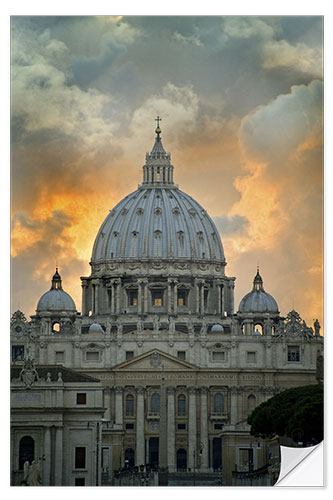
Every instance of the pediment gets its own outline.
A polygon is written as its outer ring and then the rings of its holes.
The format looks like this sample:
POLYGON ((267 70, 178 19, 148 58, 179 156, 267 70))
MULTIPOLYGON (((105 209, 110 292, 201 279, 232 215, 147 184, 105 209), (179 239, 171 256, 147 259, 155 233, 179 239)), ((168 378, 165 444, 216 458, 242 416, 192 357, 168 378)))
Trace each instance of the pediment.
POLYGON ((182 370, 186 371, 190 370, 193 371, 198 369, 197 366, 170 355, 157 349, 153 349, 145 353, 140 355, 113 367, 113 370, 121 370, 156 371, 160 371, 164 368, 164 371, 177 371, 182 370))

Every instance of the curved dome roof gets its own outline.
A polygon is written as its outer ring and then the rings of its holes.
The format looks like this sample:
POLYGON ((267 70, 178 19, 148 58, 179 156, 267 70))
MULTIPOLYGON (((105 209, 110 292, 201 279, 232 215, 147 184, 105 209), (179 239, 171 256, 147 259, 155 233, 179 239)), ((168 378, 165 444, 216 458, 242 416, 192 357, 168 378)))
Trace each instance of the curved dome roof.
POLYGON ((92 264, 101 260, 143 258, 180 258, 209 259, 225 261, 222 243, 217 229, 214 223, 202 206, 190 196, 179 190, 173 182, 173 167, 170 163, 170 154, 165 152, 160 137, 160 127, 155 130, 157 136, 152 151, 146 155, 146 163, 143 167, 143 182, 138 189, 127 196, 116 205, 106 218, 97 234, 92 253, 92 264))
POLYGON ((253 282, 253 287, 252 291, 244 296, 239 305, 239 313, 279 313, 278 305, 274 298, 271 295, 264 291, 263 285, 263 281, 259 273, 259 268, 253 282))
POLYGON ((51 289, 42 295, 38 302, 36 312, 76 312, 76 307, 74 302, 70 295, 62 289, 62 281, 57 268, 52 280, 51 289))
POLYGON ((98 323, 92 323, 89 328, 89 333, 104 333, 104 331, 100 324, 98 323))

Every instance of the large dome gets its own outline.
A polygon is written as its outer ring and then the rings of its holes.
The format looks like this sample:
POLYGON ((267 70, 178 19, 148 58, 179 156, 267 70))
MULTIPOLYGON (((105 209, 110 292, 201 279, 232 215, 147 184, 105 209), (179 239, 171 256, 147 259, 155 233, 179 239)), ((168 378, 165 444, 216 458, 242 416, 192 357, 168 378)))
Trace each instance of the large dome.
POLYGON ((277 313, 279 312, 277 303, 273 297, 264 290, 263 285, 263 281, 259 273, 259 268, 253 282, 253 287, 252 291, 244 296, 239 305, 239 313, 277 313))
POLYGON ((57 268, 52 280, 51 289, 42 295, 38 302, 36 311, 37 313, 44 312, 76 312, 76 307, 74 302, 70 295, 62 289, 62 281, 57 268))
POLYGON ((224 261, 223 249, 219 234, 212 220, 200 204, 188 195, 178 189, 157 188, 139 189, 125 197, 109 214, 102 225, 95 241, 92 257, 93 262, 104 260, 123 258, 176 258, 209 259, 224 261))
POLYGON ((225 261, 221 239, 214 223, 202 206, 191 197, 178 189, 173 180, 173 167, 170 163, 170 154, 165 152, 160 137, 161 130, 157 127, 156 132, 157 136, 152 151, 146 155, 146 163, 143 167, 143 182, 138 189, 127 196, 117 204, 109 214, 100 228, 93 247, 92 264, 113 259, 142 259, 146 258, 169 259, 197 259, 225 261))

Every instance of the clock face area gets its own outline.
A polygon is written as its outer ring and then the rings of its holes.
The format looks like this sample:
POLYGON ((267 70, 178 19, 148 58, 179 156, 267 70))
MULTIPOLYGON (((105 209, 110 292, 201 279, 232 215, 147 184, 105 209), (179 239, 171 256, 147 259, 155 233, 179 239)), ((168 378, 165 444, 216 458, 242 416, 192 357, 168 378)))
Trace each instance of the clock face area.
POLYGON ((24 333, 24 324, 20 323, 15 323, 13 326, 13 331, 16 333, 14 334, 20 335, 24 333))

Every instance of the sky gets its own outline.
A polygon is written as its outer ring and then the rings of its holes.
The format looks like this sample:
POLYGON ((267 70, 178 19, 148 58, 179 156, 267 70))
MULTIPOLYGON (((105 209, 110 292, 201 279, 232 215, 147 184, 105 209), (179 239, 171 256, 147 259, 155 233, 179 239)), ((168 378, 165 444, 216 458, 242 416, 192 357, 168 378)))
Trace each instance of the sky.
POLYGON ((244 294, 251 290, 258 264, 265 288, 276 300, 283 316, 295 308, 311 327, 315 317, 323 324, 323 20, 320 16, 106 16, 16 17, 11 18, 11 310, 21 309, 27 316, 34 314, 39 297, 50 288, 51 278, 58 264, 65 291, 69 292, 81 312, 81 276, 90 275, 89 263, 95 237, 101 224, 114 205, 141 183, 145 153, 151 150, 154 140, 155 116, 161 116, 162 140, 175 168, 174 181, 205 207, 219 229, 227 261, 226 275, 236 277, 235 310, 244 294))

